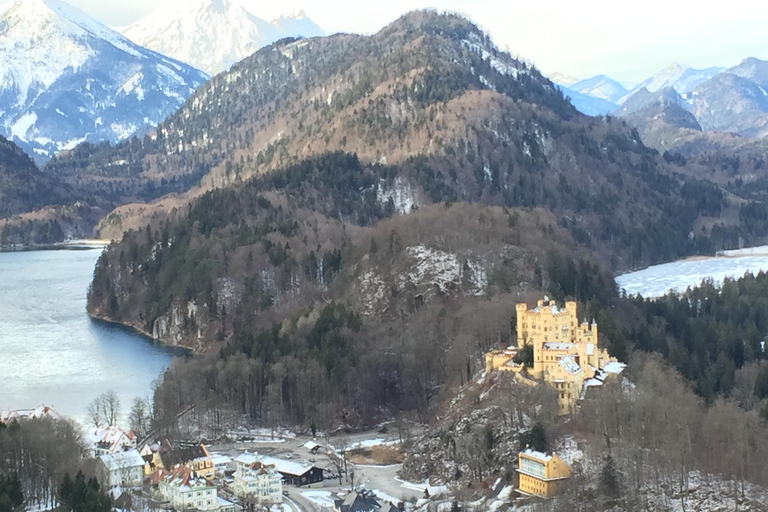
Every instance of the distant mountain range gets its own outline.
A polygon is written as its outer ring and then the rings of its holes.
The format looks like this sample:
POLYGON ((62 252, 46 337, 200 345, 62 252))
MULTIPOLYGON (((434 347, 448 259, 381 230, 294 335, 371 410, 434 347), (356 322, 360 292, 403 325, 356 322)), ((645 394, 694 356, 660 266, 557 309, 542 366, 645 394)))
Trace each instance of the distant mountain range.
POLYGON ((266 22, 227 0, 198 0, 159 10, 119 33, 61 0, 19 0, 0 9, 0 134, 16 143, 40 164, 62 151, 71 149, 82 142, 118 142, 154 127, 178 109, 208 78, 266 45, 286 37, 316 37, 325 33, 301 12, 266 22))
POLYGON ((613 114, 620 116, 630 116, 633 124, 643 123, 644 116, 637 114, 645 109, 653 117, 646 122, 657 124, 660 105, 675 105, 691 114, 690 118, 676 112, 664 118, 669 119, 684 120, 685 128, 692 128, 692 119, 699 130, 717 132, 728 132, 742 137, 761 138, 768 135, 768 62, 754 58, 750 58, 730 69, 715 67, 699 70, 681 64, 672 64, 629 90, 617 81, 603 75, 575 82, 571 78, 556 74, 552 78, 565 81, 557 82, 564 94, 569 97, 576 108, 587 115, 613 114))
POLYGON ((47 160, 61 150, 70 149, 82 141, 121 141, 147 126, 155 125, 179 108, 194 91, 207 80, 206 74, 192 67, 141 47, 66 3, 56 0, 18 0, 0 12, 0 134, 12 140, 38 160, 47 160))
POLYGON ((212 75, 218 74, 261 48, 286 37, 298 37, 311 38, 325 35, 324 31, 307 17, 302 11, 267 22, 241 7, 226 0, 194 0, 159 9, 132 25, 120 30, 124 35, 140 45, 187 63, 212 75))

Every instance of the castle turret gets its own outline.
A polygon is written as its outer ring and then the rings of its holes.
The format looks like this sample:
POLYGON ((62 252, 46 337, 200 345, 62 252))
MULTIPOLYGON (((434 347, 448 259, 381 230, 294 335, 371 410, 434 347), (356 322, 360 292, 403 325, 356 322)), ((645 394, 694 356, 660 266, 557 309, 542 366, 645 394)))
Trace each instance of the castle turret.
POLYGON ((524 346, 528 337, 527 333, 528 327, 525 322, 525 315, 528 309, 527 303, 517 303, 516 306, 516 316, 517 342, 518 350, 521 350, 524 346))

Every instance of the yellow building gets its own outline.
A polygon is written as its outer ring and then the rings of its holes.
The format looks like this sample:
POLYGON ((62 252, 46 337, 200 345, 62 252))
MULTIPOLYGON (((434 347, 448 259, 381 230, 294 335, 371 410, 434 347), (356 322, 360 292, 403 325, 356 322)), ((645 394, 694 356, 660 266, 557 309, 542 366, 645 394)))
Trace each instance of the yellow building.
POLYGON ((571 475, 571 468, 561 459, 555 455, 549 455, 529 449, 519 453, 518 468, 519 483, 517 488, 521 493, 529 495, 548 497, 555 495, 560 491, 571 475))
POLYGON ((212 480, 215 475, 215 465, 205 445, 200 443, 200 452, 199 456, 188 462, 187 466, 194 470, 199 475, 208 480, 212 480))
POLYGON ((526 346, 531 346, 533 350, 533 366, 525 369, 533 379, 544 380, 557 390, 559 412, 562 415, 572 413, 584 390, 588 387, 602 384, 606 374, 622 372, 624 365, 611 358, 606 350, 598 348, 598 327, 594 320, 590 324, 585 320, 579 324, 577 314, 577 303, 573 301, 566 302, 563 309, 545 296, 533 310, 524 303, 516 304, 517 326, 517 346, 490 352, 486 356, 486 371, 511 371, 519 375, 524 368, 514 362, 516 354, 526 346))

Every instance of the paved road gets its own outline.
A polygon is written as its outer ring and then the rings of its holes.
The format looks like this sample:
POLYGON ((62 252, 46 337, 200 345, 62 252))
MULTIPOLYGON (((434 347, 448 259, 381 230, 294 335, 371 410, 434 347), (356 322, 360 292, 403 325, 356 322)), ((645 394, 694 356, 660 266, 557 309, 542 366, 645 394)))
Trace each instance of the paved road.
MULTIPOLYGON (((208 446, 210 451, 227 455, 233 459, 247 451, 283 458, 308 465, 315 465, 329 469, 333 468, 328 456, 323 451, 330 448, 324 439, 318 438, 314 440, 322 446, 321 453, 313 454, 303 445, 312 439, 309 435, 277 439, 273 441, 245 442, 238 441, 208 446)), ((355 486, 373 490, 377 490, 397 500, 406 501, 423 498, 423 493, 402 487, 395 479, 402 465, 382 466, 355 465, 350 463, 348 467, 355 471, 355 486)), ((375 439, 382 439, 386 442, 400 440, 394 428, 393 431, 383 434, 375 430, 329 438, 330 444, 334 445, 347 444, 347 446, 375 439)), ((285 486, 288 493, 286 502, 295 512, 329 512, 301 494, 302 489, 291 486, 285 486)), ((340 487, 338 479, 324 481, 323 485, 312 489, 335 493, 348 492, 350 483, 346 481, 340 487)), ((422 429, 413 429, 413 435, 418 434, 422 429)))

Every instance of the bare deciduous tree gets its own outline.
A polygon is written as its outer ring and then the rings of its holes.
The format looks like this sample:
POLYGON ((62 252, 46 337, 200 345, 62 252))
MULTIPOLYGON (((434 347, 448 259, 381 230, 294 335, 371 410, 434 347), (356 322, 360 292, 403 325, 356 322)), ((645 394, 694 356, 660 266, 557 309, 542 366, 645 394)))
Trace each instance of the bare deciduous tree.
POLYGON ((87 415, 89 420, 94 426, 99 427, 103 425, 110 426, 116 426, 118 422, 120 414, 120 401, 115 391, 111 390, 100 395, 89 404, 87 408, 87 415))

